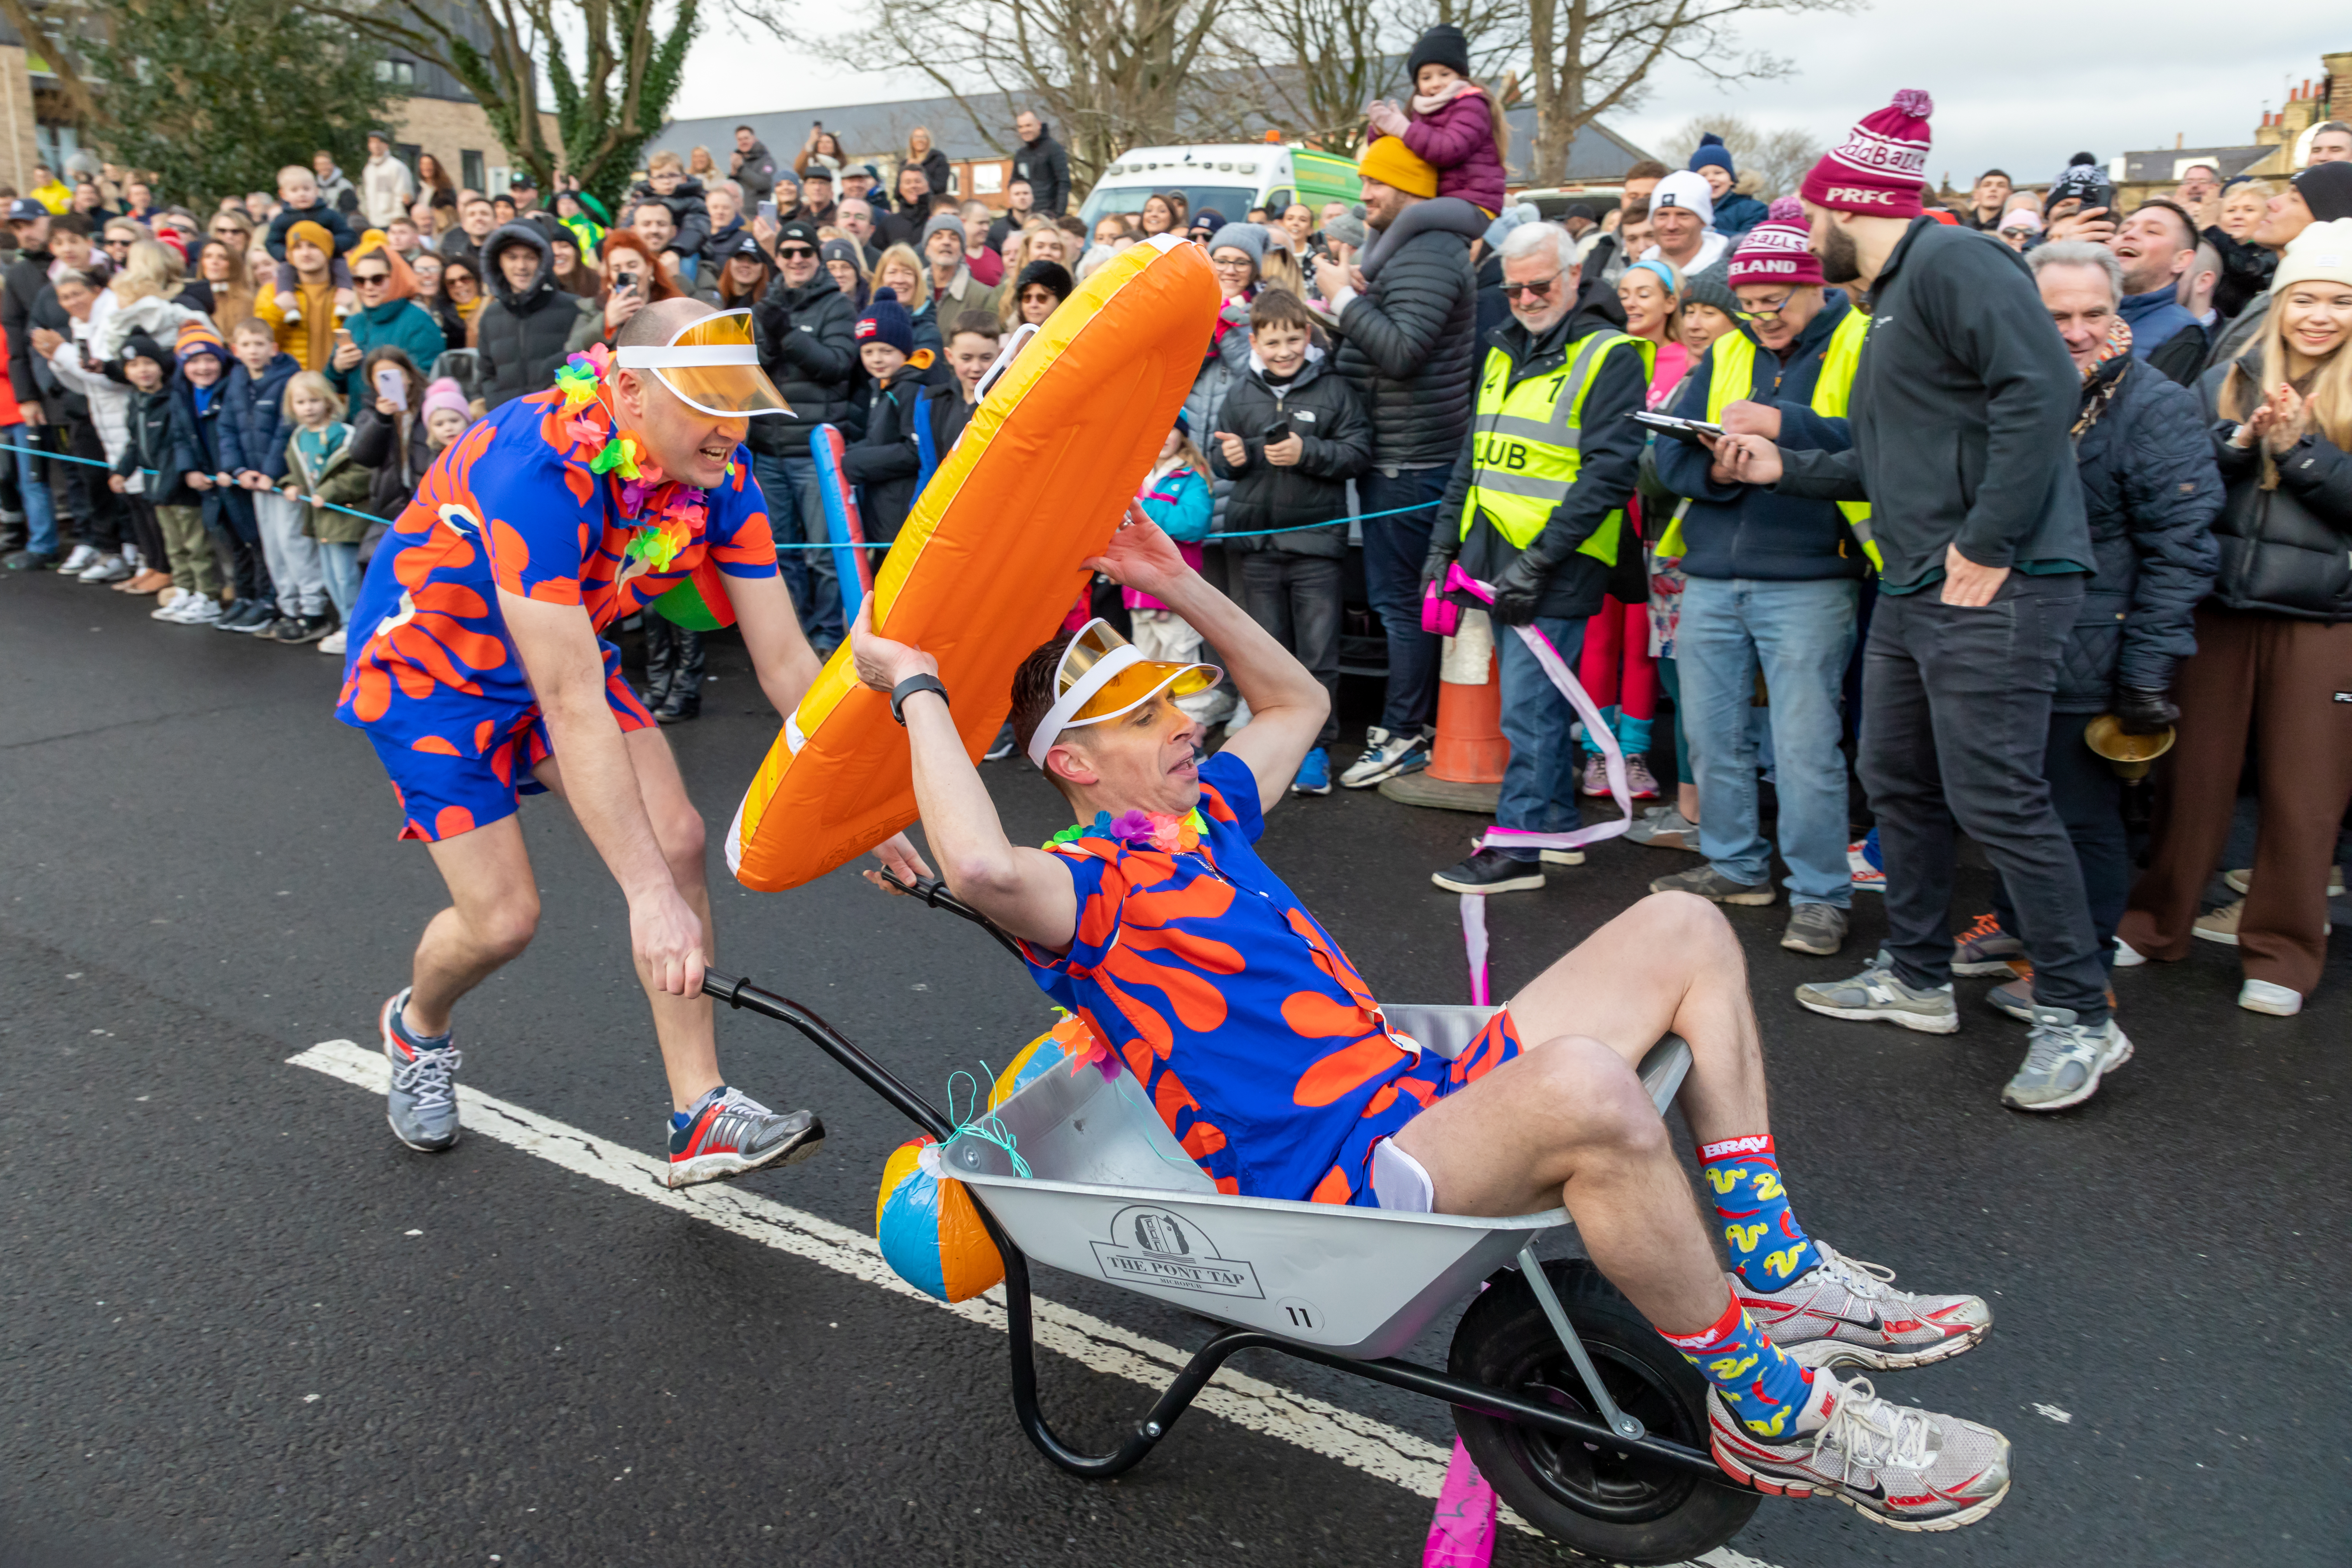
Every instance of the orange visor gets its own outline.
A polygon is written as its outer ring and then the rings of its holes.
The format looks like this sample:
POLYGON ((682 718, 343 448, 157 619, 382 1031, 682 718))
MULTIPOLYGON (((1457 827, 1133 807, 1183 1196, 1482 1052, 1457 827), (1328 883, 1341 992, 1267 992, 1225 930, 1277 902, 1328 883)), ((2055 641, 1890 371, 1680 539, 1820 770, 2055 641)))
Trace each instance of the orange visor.
POLYGON ((665 347, 634 346, 618 349, 614 362, 622 368, 651 371, 667 388, 695 410, 724 418, 793 412, 759 363, 750 310, 735 310, 701 318, 687 325, 665 347))
POLYGON ((1148 660, 1105 621, 1095 618, 1071 638, 1056 672, 1057 700, 1033 734, 1026 754, 1042 770, 1045 754, 1067 729, 1101 722, 1134 710, 1164 690, 1176 699, 1206 690, 1220 682, 1223 672, 1214 665, 1173 663, 1148 660))

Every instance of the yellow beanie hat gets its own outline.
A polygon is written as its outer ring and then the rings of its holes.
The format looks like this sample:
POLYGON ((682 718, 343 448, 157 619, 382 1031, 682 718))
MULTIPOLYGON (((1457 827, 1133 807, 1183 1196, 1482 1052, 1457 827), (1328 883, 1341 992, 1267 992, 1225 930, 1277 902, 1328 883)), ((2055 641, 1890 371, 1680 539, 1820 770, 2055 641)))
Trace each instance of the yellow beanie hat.
POLYGON ((1364 177, 1384 183, 1412 195, 1425 198, 1433 197, 1437 191, 1437 173, 1435 167, 1412 152, 1400 138, 1385 135, 1372 142, 1360 163, 1360 174, 1364 177))

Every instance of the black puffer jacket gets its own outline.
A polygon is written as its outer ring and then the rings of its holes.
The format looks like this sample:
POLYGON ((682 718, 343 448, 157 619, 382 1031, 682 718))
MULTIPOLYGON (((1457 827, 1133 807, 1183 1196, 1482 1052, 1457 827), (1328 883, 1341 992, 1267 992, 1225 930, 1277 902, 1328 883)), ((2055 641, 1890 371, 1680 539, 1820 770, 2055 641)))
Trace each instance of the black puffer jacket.
POLYGON ((699 256, 710 237, 711 222, 701 181, 692 176, 680 179, 667 195, 656 192, 649 180, 637 183, 629 190, 625 206, 630 208, 649 202, 663 205, 670 214, 677 232, 667 248, 686 259, 699 256))
POLYGON ((1216 477, 1233 481, 1221 531, 1229 534, 1288 528, 1332 518, 1341 520, 1330 527, 1234 540, 1228 548, 1335 558, 1345 556, 1348 531, 1347 480, 1364 470, 1370 455, 1371 432, 1360 399, 1319 351, 1310 350, 1310 358, 1288 383, 1278 386, 1266 380, 1262 363, 1253 354, 1248 371, 1232 384, 1204 445, 1216 477), (1270 464, 1265 455, 1267 429, 1286 418, 1303 444, 1299 462, 1286 467, 1270 464), (1228 464, 1218 434, 1241 437, 1247 459, 1238 469, 1228 464))
POLYGON ((751 420, 750 444, 755 451, 774 455, 804 452, 810 434, 821 423, 848 426, 860 370, 854 333, 855 310, 829 272, 820 268, 808 284, 791 289, 780 276, 752 311, 761 361, 797 417, 751 420))
POLYGON ((2218 556, 2210 526, 2222 503, 2221 480, 2200 433, 2202 419, 2194 396, 2144 361, 2126 355, 2104 366, 2084 399, 2095 422, 2076 438, 2076 458, 2095 565, 2058 669, 2053 711, 2095 713, 2112 709, 2116 686, 2168 690, 2178 662, 2196 652, 2192 611, 2211 587, 2218 556))
POLYGON ((1462 449, 1475 401, 1478 344, 1475 330, 1476 285, 1468 257, 1469 243, 1483 233, 1487 221, 1479 209, 1460 198, 1438 198, 1412 205, 1366 251, 1368 290, 1349 302, 1339 320, 1336 367, 1362 396, 1373 427, 1373 467, 1451 465, 1462 449))
POLYGON ((385 416, 370 403, 360 407, 352 422, 352 462, 373 470, 366 510, 386 520, 396 519, 407 505, 434 457, 427 441, 425 421, 412 413, 385 416))
POLYGON ((520 220, 499 227, 484 242, 483 281, 491 293, 477 317, 478 393, 489 409, 551 386, 555 370, 565 362, 566 346, 585 313, 596 313, 594 303, 562 291, 554 282, 551 249, 537 225, 520 220), (508 283, 499 261, 502 253, 519 247, 530 249, 537 258, 538 269, 529 287, 518 292, 508 283))
MULTIPOLYGON (((2315 430, 2275 461, 2277 485, 2265 490, 2260 451, 2230 444, 2237 422, 2219 416, 2220 395, 2231 367, 2217 366, 2200 382, 2206 413, 2213 420, 2211 440, 2227 497, 2215 526, 2221 562, 2211 597, 2222 606, 2332 623, 2352 618, 2352 457, 2315 430)), ((2236 362, 2238 370, 2259 384, 2260 346, 2236 362)))
POLYGON ((925 351, 920 351, 883 384, 867 383, 869 396, 862 438, 846 447, 842 463, 845 478, 862 488, 861 521, 868 541, 893 542, 922 490, 917 421, 928 412, 929 397, 961 396, 946 366, 935 363, 925 351))

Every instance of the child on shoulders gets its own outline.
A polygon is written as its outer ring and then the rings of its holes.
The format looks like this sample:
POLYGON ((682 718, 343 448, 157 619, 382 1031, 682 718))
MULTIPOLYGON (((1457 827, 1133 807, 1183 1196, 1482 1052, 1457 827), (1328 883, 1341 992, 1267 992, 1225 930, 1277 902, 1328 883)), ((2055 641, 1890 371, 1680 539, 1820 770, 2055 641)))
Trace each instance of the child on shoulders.
POLYGON ((1375 135, 1393 135, 1438 171, 1437 195, 1467 199, 1495 217, 1505 203, 1507 131, 1491 96, 1469 76, 1469 47, 1461 28, 1441 24, 1422 34, 1407 61, 1414 93, 1406 106, 1378 100, 1370 107, 1368 117, 1375 135))

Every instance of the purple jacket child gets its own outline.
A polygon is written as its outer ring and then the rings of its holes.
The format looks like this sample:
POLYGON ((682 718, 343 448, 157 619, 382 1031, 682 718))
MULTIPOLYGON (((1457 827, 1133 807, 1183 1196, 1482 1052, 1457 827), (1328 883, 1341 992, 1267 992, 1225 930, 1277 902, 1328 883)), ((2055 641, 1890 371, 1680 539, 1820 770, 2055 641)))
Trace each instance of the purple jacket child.
POLYGON ((1492 102, 1478 87, 1465 82, 1448 100, 1423 113, 1424 99, 1412 100, 1412 118, 1398 133, 1412 152, 1438 169, 1437 195, 1462 197, 1495 216, 1505 203, 1506 171, 1496 142, 1492 102))

